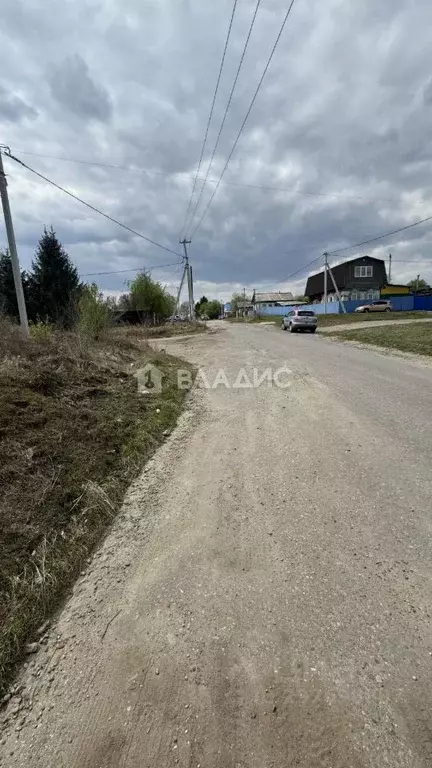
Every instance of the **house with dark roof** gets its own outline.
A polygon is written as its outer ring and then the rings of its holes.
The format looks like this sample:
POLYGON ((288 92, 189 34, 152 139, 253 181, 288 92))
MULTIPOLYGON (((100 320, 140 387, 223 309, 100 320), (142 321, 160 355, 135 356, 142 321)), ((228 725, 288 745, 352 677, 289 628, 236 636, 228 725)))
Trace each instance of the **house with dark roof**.
POLYGON ((293 295, 291 292, 258 292, 254 291, 252 298, 253 307, 255 312, 268 307, 285 307, 295 303, 293 295))
MULTIPOLYGON (((339 264, 331 268, 335 282, 343 300, 375 300, 380 298, 380 292, 387 284, 387 274, 384 260, 367 256, 363 256, 339 264)), ((324 299, 324 271, 313 275, 308 278, 305 290, 305 295, 310 301, 318 303, 324 299)), ((336 293, 330 276, 328 273, 327 282, 328 302, 337 301, 336 293)))

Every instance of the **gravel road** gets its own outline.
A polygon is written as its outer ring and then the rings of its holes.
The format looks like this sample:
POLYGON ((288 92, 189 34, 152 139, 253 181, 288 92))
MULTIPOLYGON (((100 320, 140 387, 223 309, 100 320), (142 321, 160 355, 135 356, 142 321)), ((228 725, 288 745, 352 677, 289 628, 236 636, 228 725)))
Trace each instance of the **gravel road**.
POLYGON ((305 334, 291 335, 269 326, 231 325, 212 335, 161 343, 202 367, 210 383, 222 367, 231 386, 242 368, 275 371, 286 364, 291 372, 276 379, 290 386, 200 389, 191 394, 188 409, 175 430, 128 494, 121 516, 76 586, 72 597, 17 681, 18 689, 0 716, 6 718, 0 750, 0 765, 9 768, 283 768, 423 768, 432 765, 431 474, 432 433, 430 428, 432 368, 305 334))

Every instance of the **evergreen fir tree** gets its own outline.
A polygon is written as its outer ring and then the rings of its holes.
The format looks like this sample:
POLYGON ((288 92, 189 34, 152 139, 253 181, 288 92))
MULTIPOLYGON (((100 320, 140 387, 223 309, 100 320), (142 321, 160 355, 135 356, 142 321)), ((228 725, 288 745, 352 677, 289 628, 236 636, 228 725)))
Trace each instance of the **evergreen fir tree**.
MULTIPOLYGON (((0 252, 0 312, 14 319, 19 319, 19 315, 13 274, 12 263, 8 249, 4 252, 0 252)), ((21 274, 24 293, 26 301, 28 301, 28 284, 29 280, 25 270, 21 274)))
POLYGON ((45 228, 39 243, 32 266, 32 274, 30 280, 30 293, 31 315, 63 327, 71 327, 76 319, 76 309, 79 296, 80 283, 77 271, 63 247, 58 240, 52 226, 49 231, 45 228))

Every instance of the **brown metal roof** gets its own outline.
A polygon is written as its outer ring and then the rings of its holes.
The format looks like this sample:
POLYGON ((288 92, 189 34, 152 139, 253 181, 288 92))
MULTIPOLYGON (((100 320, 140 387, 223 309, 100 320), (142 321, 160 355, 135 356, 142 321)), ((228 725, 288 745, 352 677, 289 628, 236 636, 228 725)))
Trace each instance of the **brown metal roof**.
POLYGON ((293 294, 290 292, 276 292, 260 293, 256 292, 255 295, 255 303, 270 302, 281 302, 293 300, 293 294))

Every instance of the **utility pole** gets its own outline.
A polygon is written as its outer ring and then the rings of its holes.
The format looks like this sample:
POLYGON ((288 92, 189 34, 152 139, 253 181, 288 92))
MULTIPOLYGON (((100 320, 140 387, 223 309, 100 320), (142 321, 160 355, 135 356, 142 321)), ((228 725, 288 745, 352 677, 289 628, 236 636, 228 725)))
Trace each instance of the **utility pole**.
POLYGON ((183 246, 184 250, 185 270, 184 270, 187 277, 188 290, 189 306, 189 315, 190 321, 193 321, 195 317, 195 312, 193 294, 193 285, 192 270, 189 263, 188 251, 187 250, 187 245, 191 243, 191 240, 184 239, 179 241, 183 246))
POLYGON ((177 315, 179 314, 179 310, 181 293, 183 287, 185 276, 186 271, 186 267, 184 267, 180 284, 177 296, 176 305, 176 309, 175 314, 177 315))
POLYGON ((192 265, 189 265, 190 280, 191 290, 191 298, 192 316, 191 320, 195 320, 195 306, 194 297, 193 276, 193 272, 192 265))
POLYGON ((418 292, 419 288, 419 286, 420 274, 417 275, 416 288, 416 292, 418 292))
POLYGON ((389 266, 388 279, 388 283, 391 284, 391 279, 392 261, 392 255, 393 254, 389 253, 389 266))
POLYGON ((336 294, 339 302, 340 308, 344 314, 347 313, 345 306, 335 280, 334 277, 331 267, 327 265, 328 272, 330 276, 336 294))
POLYGON ((328 298, 327 293, 328 295, 327 286, 327 282, 328 260, 328 253, 326 252, 323 254, 324 258, 324 265, 325 263, 324 270, 324 311, 326 315, 327 313, 327 302, 328 298))
POLYGON ((7 190, 7 180, 4 172, 2 156, 2 151, 5 147, 0 146, 0 192, 4 216, 10 256, 12 264, 13 274, 16 294, 21 328, 23 333, 27 338, 29 335, 29 328, 23 288, 14 232, 12 219, 7 190))
POLYGON ((245 322, 245 313, 246 295, 246 290, 244 286, 243 293, 243 319, 245 322))

